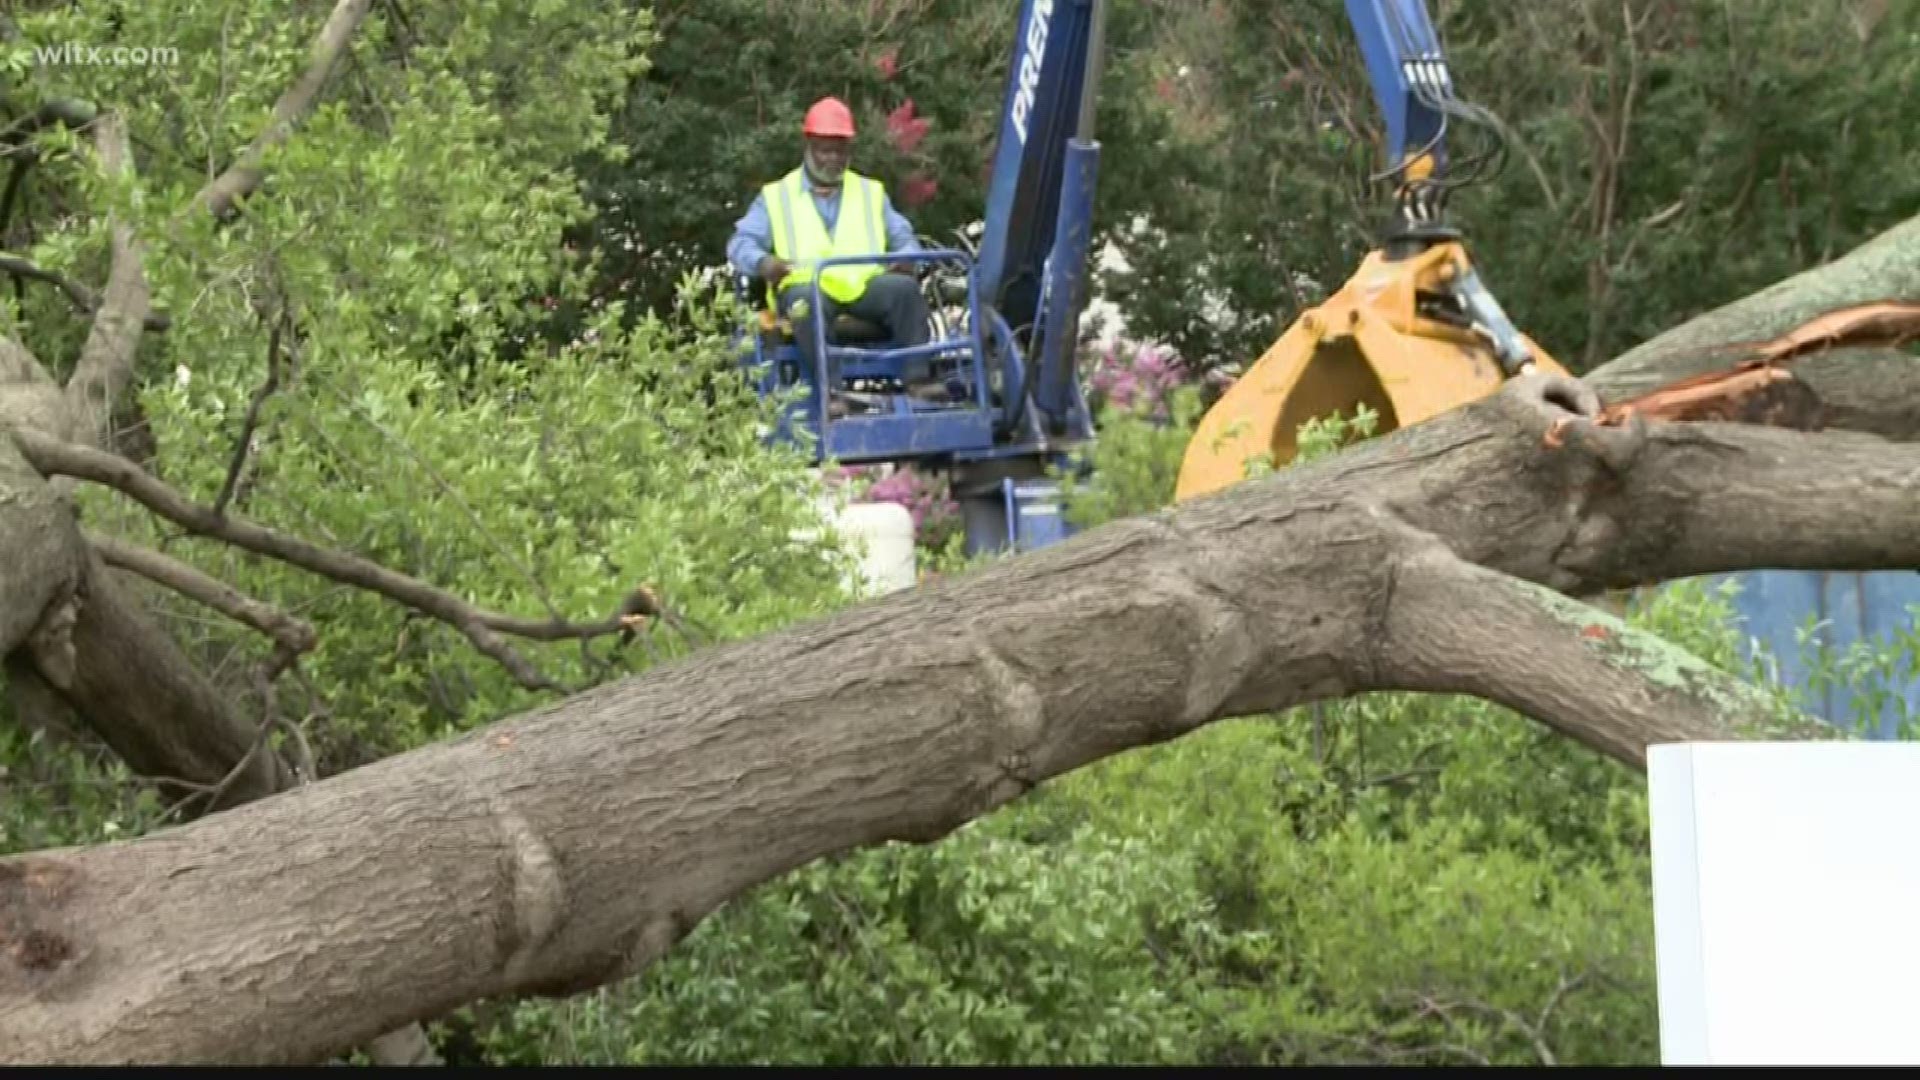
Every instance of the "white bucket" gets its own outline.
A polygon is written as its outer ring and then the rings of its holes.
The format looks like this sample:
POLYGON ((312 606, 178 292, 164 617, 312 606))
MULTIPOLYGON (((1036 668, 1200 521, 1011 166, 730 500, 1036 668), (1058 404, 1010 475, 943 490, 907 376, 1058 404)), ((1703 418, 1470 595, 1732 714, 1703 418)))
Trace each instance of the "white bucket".
MULTIPOLYGON (((842 544, 859 560, 857 578, 844 583, 859 595, 870 597, 914 587, 917 583, 917 551, 912 513, 895 502, 846 502, 844 493, 830 492, 817 498, 815 505, 842 544)), ((818 536, 811 530, 796 530, 791 536, 798 542, 812 542, 818 536)))
POLYGON ((847 545, 860 558, 861 592, 870 596, 911 588, 917 583, 917 553, 912 515, 905 507, 893 502, 855 502, 832 511, 834 526, 847 545))

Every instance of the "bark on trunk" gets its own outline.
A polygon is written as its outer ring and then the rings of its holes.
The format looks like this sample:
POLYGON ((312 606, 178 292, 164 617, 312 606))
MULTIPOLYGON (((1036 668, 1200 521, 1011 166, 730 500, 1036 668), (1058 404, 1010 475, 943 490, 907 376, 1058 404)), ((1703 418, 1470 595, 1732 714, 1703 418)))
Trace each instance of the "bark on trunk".
POLYGON ((146 613, 124 583, 89 552, 85 572, 86 601, 80 605, 72 636, 78 662, 73 680, 60 688, 78 715, 93 718, 92 728, 137 775, 152 778, 163 797, 176 800, 217 785, 218 796, 194 801, 194 813, 236 806, 290 786, 294 777, 283 761, 260 742, 260 718, 244 717, 146 613))

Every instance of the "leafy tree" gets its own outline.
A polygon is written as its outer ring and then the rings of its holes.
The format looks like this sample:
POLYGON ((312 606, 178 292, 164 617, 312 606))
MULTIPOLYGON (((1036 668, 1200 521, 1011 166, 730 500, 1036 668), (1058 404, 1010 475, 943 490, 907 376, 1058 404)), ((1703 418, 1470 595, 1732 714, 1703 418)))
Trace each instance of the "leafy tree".
MULTIPOLYGON (((143 237, 155 304, 172 326, 145 344, 139 400, 161 472, 180 493, 275 529, 324 536, 362 556, 453 587, 483 608, 588 613, 643 583, 677 600, 693 623, 737 634, 807 609, 838 587, 833 561, 782 561, 787 533, 812 522, 796 455, 761 447, 753 431, 765 407, 740 388, 716 401, 708 374, 728 366, 731 323, 703 297, 682 297, 680 322, 622 320, 619 303, 592 305, 578 335, 524 363, 519 347, 549 316, 540 296, 584 300, 592 267, 559 242, 589 211, 568 159, 621 157, 607 136, 605 104, 621 93, 655 36, 645 13, 608 12, 596 4, 476 4, 369 12, 326 98, 264 165, 269 179, 236 220, 171 215, 205 183, 205 162, 227 160, 261 128, 265 110, 297 73, 326 5, 307 5, 287 19, 281 4, 119 14, 67 7, 20 19, 18 53, 60 41, 165 42, 178 53, 173 65, 34 67, 31 96, 11 99, 18 113, 73 96, 123 109, 137 148, 137 179, 123 196, 100 190, 75 132, 45 131, 43 161, 25 177, 11 237, 42 270, 84 280, 105 264, 105 221, 97 212, 55 219, 49 208, 88 197, 128 212, 143 237), (669 452, 695 438, 717 447, 711 459, 669 452), (461 342, 464 364, 441 363, 450 337, 461 342), (524 42, 542 42, 542 64, 524 65, 524 42)), ((527 699, 507 673, 453 632, 372 595, 224 546, 170 544, 161 525, 96 489, 82 492, 94 520, 129 541, 164 544, 192 565, 325 628, 323 643, 302 665, 313 699, 344 721, 313 733, 322 768, 332 772, 494 715, 527 699)), ((10 331, 57 368, 80 344, 61 293, 42 287, 17 304, 10 331)), ((239 658, 259 650, 238 626, 210 624, 177 607, 179 633, 243 695, 252 691, 239 658)), ((539 647, 550 678, 573 684, 646 662, 635 645, 614 658, 566 644, 539 647)), ((661 656, 687 647, 667 633, 661 656)))

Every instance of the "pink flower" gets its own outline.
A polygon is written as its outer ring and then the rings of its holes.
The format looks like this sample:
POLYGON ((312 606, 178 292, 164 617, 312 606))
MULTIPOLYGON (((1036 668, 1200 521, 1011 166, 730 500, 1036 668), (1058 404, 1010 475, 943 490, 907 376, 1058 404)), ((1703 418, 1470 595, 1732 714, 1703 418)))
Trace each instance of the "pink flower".
POLYGON ((896 75, 898 68, 898 46, 890 46, 888 49, 875 58, 873 62, 875 67, 880 73, 883 80, 890 80, 896 75))
POLYGON ((1089 388, 1112 408, 1137 411, 1158 419, 1167 417, 1167 396, 1185 381, 1184 366, 1168 353, 1153 345, 1123 346, 1115 342, 1095 359, 1089 378, 1089 388))
POLYGON ((863 500, 873 502, 884 501, 895 502, 908 510, 913 520, 917 536, 924 542, 937 545, 940 533, 951 525, 958 512, 957 504, 951 499, 943 481, 931 481, 908 467, 902 467, 893 473, 874 482, 864 493, 863 500))
POLYGON ((901 202, 910 209, 922 206, 934 198, 938 190, 937 181, 921 172, 915 172, 904 181, 901 187, 901 202))
POLYGON ((911 154, 919 146, 929 127, 930 121, 915 116, 915 108, 913 100, 909 99, 887 115, 887 127, 889 139, 902 154, 911 154))

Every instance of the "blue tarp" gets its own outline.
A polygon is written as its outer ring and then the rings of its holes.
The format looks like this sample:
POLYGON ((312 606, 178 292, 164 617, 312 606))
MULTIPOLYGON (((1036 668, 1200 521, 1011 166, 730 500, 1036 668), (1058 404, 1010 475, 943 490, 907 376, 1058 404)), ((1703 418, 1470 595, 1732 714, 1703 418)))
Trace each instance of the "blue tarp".
POLYGON ((1913 635, 1920 624, 1920 572, 1859 572, 1762 570, 1708 578, 1710 584, 1732 578, 1741 588, 1733 599, 1748 657, 1756 640, 1772 658, 1778 682, 1803 689, 1805 709, 1828 722, 1850 727, 1865 720, 1861 734, 1886 740, 1898 737, 1902 715, 1920 720, 1920 674, 1904 671, 1870 677, 1853 686, 1833 685, 1816 688, 1809 685, 1819 645, 1825 645, 1829 663, 1836 661, 1854 642, 1876 640, 1882 647, 1893 643, 1899 635, 1913 635), (1816 641, 1802 645, 1800 635, 1810 618, 1819 624, 1816 641), (1878 705, 1865 695, 1884 694, 1878 705))

